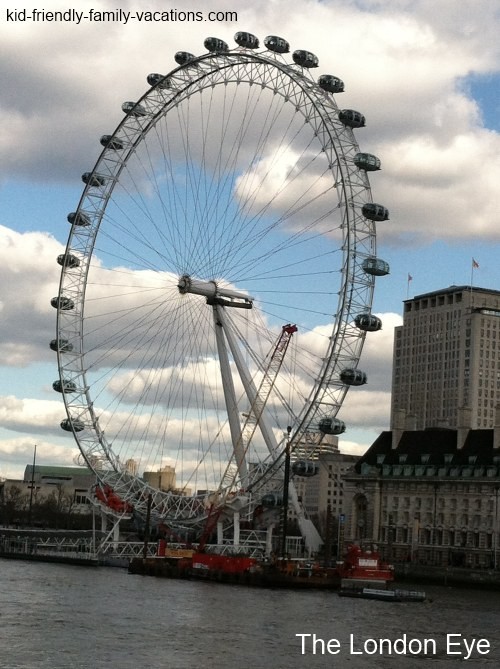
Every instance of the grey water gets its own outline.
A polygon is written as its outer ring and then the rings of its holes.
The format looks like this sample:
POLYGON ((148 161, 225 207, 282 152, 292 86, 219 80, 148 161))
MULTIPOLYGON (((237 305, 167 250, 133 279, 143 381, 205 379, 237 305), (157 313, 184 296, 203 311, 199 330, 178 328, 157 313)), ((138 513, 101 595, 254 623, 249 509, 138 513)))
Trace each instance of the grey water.
POLYGON ((433 667, 448 668, 460 661, 466 669, 500 666, 500 593, 433 586, 424 588, 432 601, 421 603, 392 603, 339 597, 335 592, 268 590, 201 582, 159 579, 128 574, 126 570, 107 567, 97 568, 37 563, 0 559, 0 669, 237 669, 299 669, 341 667, 351 669, 378 668, 409 669, 422 666, 422 660, 434 661, 433 667))

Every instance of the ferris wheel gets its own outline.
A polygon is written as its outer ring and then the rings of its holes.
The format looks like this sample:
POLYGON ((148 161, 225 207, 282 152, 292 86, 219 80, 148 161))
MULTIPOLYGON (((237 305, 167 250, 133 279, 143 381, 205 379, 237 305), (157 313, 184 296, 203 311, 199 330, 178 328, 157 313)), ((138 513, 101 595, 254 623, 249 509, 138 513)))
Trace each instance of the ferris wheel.
POLYGON ((67 216, 71 227, 65 252, 57 258, 62 268, 58 296, 51 301, 57 312, 57 338, 50 343, 58 358, 59 378, 52 386, 63 396, 67 414, 60 427, 73 433, 85 461, 124 502, 142 510, 148 498, 154 512, 171 525, 200 525, 214 499, 224 500, 242 490, 258 501, 280 477, 285 441, 292 451, 302 443, 319 444, 325 436, 343 433, 345 426, 338 414, 348 387, 367 381, 358 363, 365 334, 382 326, 371 310, 375 277, 389 273, 388 264, 377 257, 375 223, 388 218, 387 208, 373 202, 367 173, 381 168, 377 157, 360 152, 352 130, 366 124, 361 112, 339 108, 333 95, 343 93, 343 82, 333 75, 311 76, 319 60, 307 50, 290 53, 287 41, 274 35, 266 38, 262 49, 254 35, 239 32, 233 49, 220 39, 207 38, 203 56, 178 51, 171 73, 148 75, 148 90, 139 100, 122 104, 124 116, 112 134, 101 136, 102 151, 93 169, 83 174, 84 190, 76 210, 67 216), (293 332, 284 355, 278 355, 284 325, 293 332))

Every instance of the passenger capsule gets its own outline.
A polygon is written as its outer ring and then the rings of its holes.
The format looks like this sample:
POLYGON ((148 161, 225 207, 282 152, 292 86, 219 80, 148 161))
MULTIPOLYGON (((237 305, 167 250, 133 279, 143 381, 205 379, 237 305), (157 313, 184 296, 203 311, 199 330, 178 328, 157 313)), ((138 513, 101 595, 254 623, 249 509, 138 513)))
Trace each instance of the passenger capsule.
POLYGON ((335 93, 339 93, 344 91, 344 82, 340 79, 332 75, 325 74, 319 77, 318 82, 319 87, 328 92, 335 93))
POLYGON ((290 49, 290 46, 287 40, 277 36, 272 35, 268 36, 264 39, 264 44, 268 50, 278 53, 288 53, 290 49))
POLYGON ((69 223, 73 225, 85 227, 90 225, 90 219, 87 215, 82 212, 72 212, 67 215, 67 219, 69 223))
POLYGON ((79 267, 80 263, 80 259, 74 255, 68 253, 64 253, 57 256, 57 263, 62 266, 68 268, 75 268, 79 267))
POLYGON ((368 153, 357 153, 353 158, 354 163, 357 167, 366 171, 375 171, 381 169, 381 162, 379 158, 372 154, 368 153))
POLYGON ((356 369, 345 369, 340 373, 340 377, 343 383, 347 384, 345 385, 359 386, 363 385, 367 383, 367 377, 366 373, 360 370, 356 369))
POLYGON ((274 508, 283 506, 283 494, 276 492, 268 493, 262 497, 261 502, 262 506, 269 508, 274 508))
POLYGON ((259 47, 259 39, 254 35, 248 32, 237 32, 234 37, 236 43, 241 47, 252 49, 255 49, 259 47))
POLYGON ((68 432, 81 432, 86 428, 82 420, 76 419, 71 419, 65 418, 60 424, 62 429, 68 432))
POLYGON ((147 76, 147 81, 150 86, 156 86, 157 88, 164 89, 170 88, 170 81, 166 75, 156 73, 152 73, 147 76))
POLYGON ((362 212, 363 216, 368 219, 374 221, 384 221, 389 219, 389 212, 387 208, 382 205, 375 203, 365 203, 362 208, 362 212))
POLYGON ((379 258, 373 257, 368 257, 363 261, 362 266, 364 272, 373 276, 384 276, 390 274, 390 268, 389 264, 385 261, 379 258))
POLYGON ((67 297, 61 296, 51 298, 51 305, 55 308, 64 311, 72 310, 75 306, 73 300, 67 297))
POLYGON ((100 142, 102 146, 111 150, 122 150, 124 147, 123 141, 118 138, 111 135, 104 135, 100 137, 100 142))
POLYGON ((306 477, 310 477, 314 476, 318 473, 319 469, 319 465, 317 461, 311 460, 299 460, 292 463, 292 472, 297 476, 306 477))
POLYGON ((195 60, 196 56, 188 52, 182 51, 178 51, 174 56, 175 61, 180 65, 184 65, 194 60, 195 60))
POLYGON ((50 341, 49 346, 51 350, 57 352, 57 351, 62 352, 71 352, 73 349, 73 344, 68 341, 69 340, 63 339, 54 339, 50 341))
POLYGON ((82 181, 86 184, 92 187, 99 187, 104 186, 105 182, 105 177, 101 175, 95 173, 89 172, 85 172, 82 176, 82 181))
POLYGON ((354 321, 357 327, 361 330, 367 332, 373 332, 381 330, 382 326, 382 322, 380 318, 372 314, 368 313, 363 313, 356 316, 354 321))
POLYGON ((306 68, 313 68, 318 67, 319 63, 318 57, 314 54, 308 51, 302 50, 297 50, 293 52, 292 57, 296 64, 306 68))
POLYGON ((146 109, 141 105, 135 102, 131 101, 127 101, 122 104, 122 110, 125 114, 136 117, 143 117, 147 115, 146 109))
POLYGON ((342 420, 335 418, 324 418, 319 421, 318 428, 320 432, 326 435, 336 435, 344 433, 346 429, 346 425, 342 420))
POLYGON ((228 44, 224 41, 218 38, 213 37, 209 37, 204 40, 204 45, 206 49, 210 52, 225 52, 229 51, 228 44))
POLYGON ((76 391, 76 383, 66 379, 62 381, 61 380, 57 380, 53 382, 52 387, 56 392, 63 393, 71 393, 76 391))
POLYGON ((346 109, 340 111, 338 115, 339 120, 346 126, 353 128, 357 128, 364 127, 366 123, 365 116, 359 112, 355 110, 350 109, 346 109))

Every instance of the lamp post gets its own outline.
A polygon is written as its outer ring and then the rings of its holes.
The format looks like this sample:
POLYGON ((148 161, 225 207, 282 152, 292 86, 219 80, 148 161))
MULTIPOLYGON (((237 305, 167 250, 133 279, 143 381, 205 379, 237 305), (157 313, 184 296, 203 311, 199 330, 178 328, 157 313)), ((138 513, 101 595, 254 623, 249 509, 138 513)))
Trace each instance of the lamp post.
POLYGON ((286 555, 287 529, 288 513, 288 499, 289 491, 290 469, 290 440, 291 426, 287 426, 287 439, 285 449, 285 463, 284 474, 283 497, 283 511, 282 534, 281 556, 285 559, 286 555))
POLYGON ((493 561, 495 571, 497 568, 497 559, 498 537, 498 497, 499 487, 498 483, 495 487, 495 511, 494 522, 493 543, 493 547, 494 557, 493 561))
POLYGON ((28 522, 28 526, 32 527, 31 526, 32 520, 33 493, 34 495, 34 477, 35 473, 36 455, 37 446, 35 443, 34 449, 32 469, 31 476, 31 485, 29 505, 28 522))

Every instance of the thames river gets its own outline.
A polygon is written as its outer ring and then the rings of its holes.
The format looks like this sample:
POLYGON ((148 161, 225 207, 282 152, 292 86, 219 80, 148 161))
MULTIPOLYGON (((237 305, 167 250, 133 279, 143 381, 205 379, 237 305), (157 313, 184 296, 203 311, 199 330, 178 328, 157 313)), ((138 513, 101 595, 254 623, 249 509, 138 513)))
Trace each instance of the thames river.
POLYGON ((307 592, 255 589, 212 583, 166 580, 130 575, 123 569, 66 566, 0 559, 0 668, 5 669, 249 669, 379 668, 408 669, 422 667, 422 660, 434 661, 431 667, 450 668, 456 662, 465 662, 465 669, 500 666, 500 592, 465 590, 433 586, 424 588, 432 601, 424 603, 393 603, 343 598, 332 592, 307 592))

